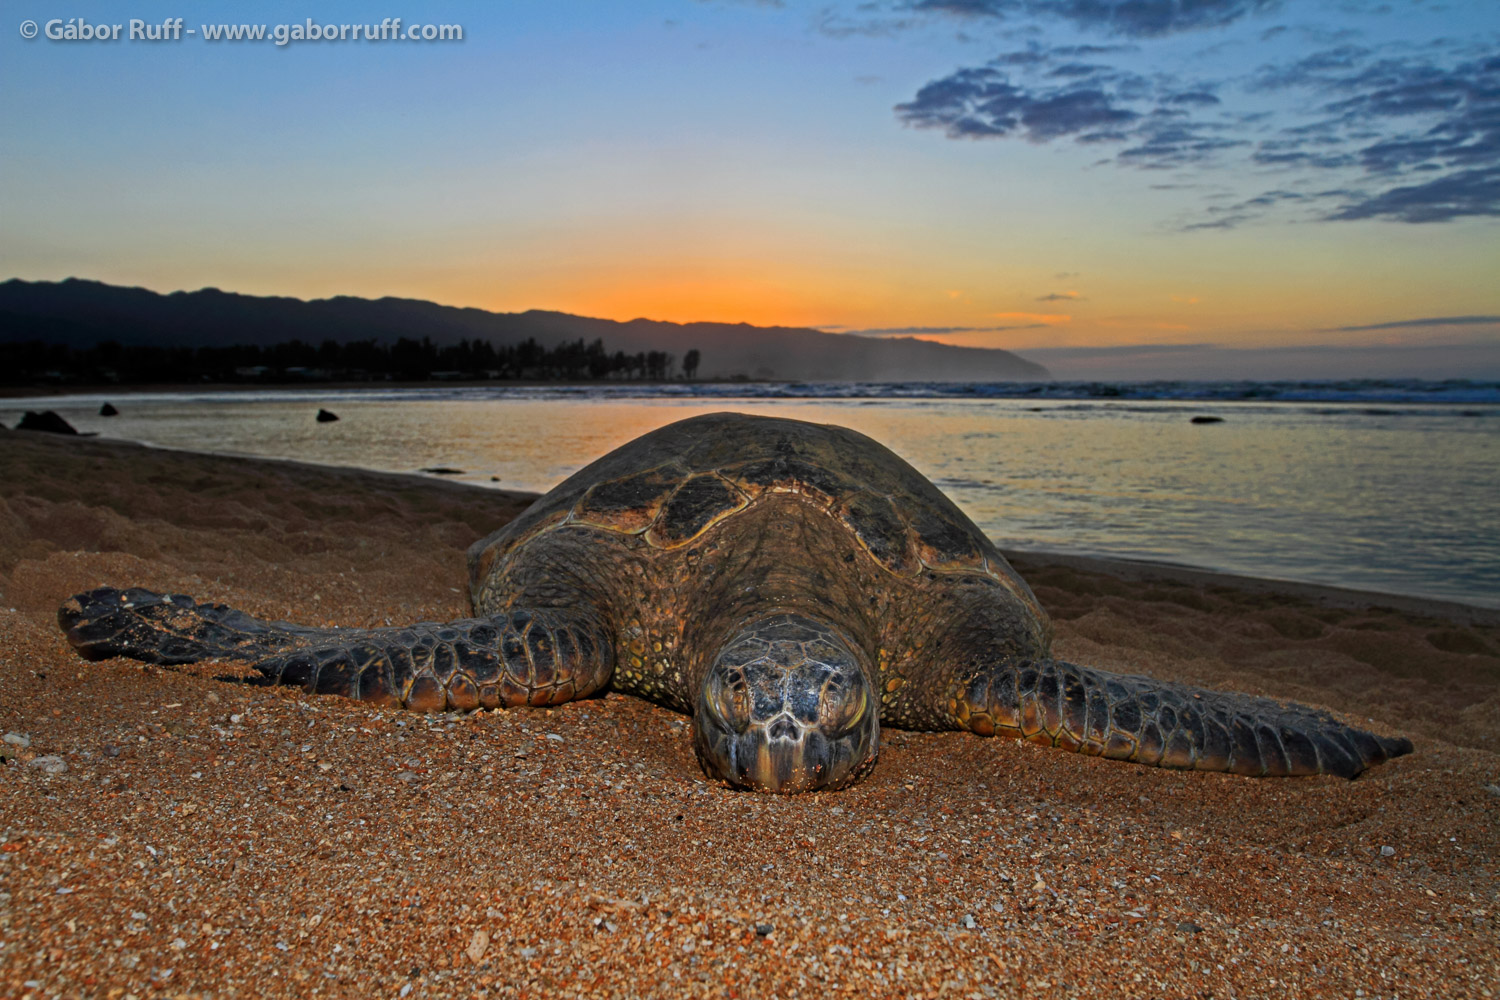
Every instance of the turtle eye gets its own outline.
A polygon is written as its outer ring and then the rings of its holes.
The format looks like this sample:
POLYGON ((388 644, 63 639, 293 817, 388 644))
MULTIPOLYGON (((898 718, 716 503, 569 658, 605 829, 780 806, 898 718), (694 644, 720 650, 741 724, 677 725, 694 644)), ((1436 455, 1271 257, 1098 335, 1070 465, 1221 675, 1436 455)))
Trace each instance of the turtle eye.
POLYGON ((863 722, 869 707, 867 686, 859 683, 852 692, 844 684, 836 687, 830 685, 820 703, 819 722, 821 729, 831 738, 842 736, 863 722))
POLYGON ((736 733, 745 733, 751 720, 751 699, 745 679, 739 669, 722 674, 716 671, 711 674, 705 690, 704 702, 709 712, 721 726, 736 733))

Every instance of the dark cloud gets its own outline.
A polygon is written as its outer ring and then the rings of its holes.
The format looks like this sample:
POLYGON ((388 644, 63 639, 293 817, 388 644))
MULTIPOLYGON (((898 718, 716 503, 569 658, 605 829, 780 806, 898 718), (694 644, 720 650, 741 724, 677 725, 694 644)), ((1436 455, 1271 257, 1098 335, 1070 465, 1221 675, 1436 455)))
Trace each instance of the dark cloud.
POLYGON ((817 15, 814 24, 815 30, 828 37, 837 39, 860 38, 885 38, 898 36, 916 25, 916 18, 888 15, 878 11, 870 4, 861 4, 854 12, 849 14, 827 7, 817 15))
POLYGON ((1055 78, 1088 78, 1097 76, 1108 71, 1108 67, 1096 64, 1078 63, 1068 63, 1054 68, 1048 71, 1047 76, 1055 78))
POLYGON ((1277 168, 1318 168, 1331 169, 1358 165, 1357 153, 1332 149, 1322 152, 1301 148, 1302 143, 1272 140, 1260 142, 1250 159, 1259 166, 1277 168))
POLYGON ((1251 213, 1241 212, 1229 214, 1221 214, 1205 220, 1189 223, 1180 227, 1181 231, 1186 232, 1206 230, 1226 230, 1235 228, 1241 224, 1256 217, 1251 213))
POLYGON ((963 333, 998 332, 1012 330, 1044 328, 1045 324, 1034 323, 1022 325, 982 327, 954 326, 922 326, 886 328, 852 329, 840 327, 823 327, 824 331, 832 332, 836 330, 849 335, 873 337, 892 337, 922 335, 937 335, 963 333))
POLYGON ((1395 329, 1431 327, 1436 326, 1460 326, 1500 324, 1500 315, 1471 315, 1460 316, 1433 317, 1365 325, 1345 326, 1323 329, 1318 332, 1360 332, 1395 329))
POLYGON ((1018 136, 1039 144, 1066 137, 1087 145, 1117 144, 1125 147, 1115 154, 1116 163, 1150 169, 1165 169, 1204 162, 1222 151, 1247 144, 1248 140, 1228 135, 1234 123, 1192 117, 1195 110, 1217 107, 1221 102, 1206 85, 1183 88, 1170 79, 1152 79, 1103 64, 1066 61, 1079 47, 1049 49, 1036 46, 1002 54, 983 67, 962 69, 921 88, 913 100, 895 107, 898 117, 911 126, 942 129, 951 138, 994 139, 1018 136))
POLYGON ((1324 86, 1335 85, 1349 72, 1364 64, 1371 54, 1371 50, 1362 47, 1349 45, 1326 50, 1306 56, 1289 64, 1263 66, 1248 84, 1251 90, 1270 91, 1281 90, 1293 87, 1324 86))
MULTIPOLYGON (((1377 48, 1339 43, 1235 81, 1176 78, 1162 71, 1148 77, 1112 64, 1111 56, 1139 46, 1047 46, 1035 43, 930 82, 894 111, 904 123, 967 139, 1023 139, 1040 144, 1064 139, 1106 151, 1101 162, 1161 172, 1239 162, 1276 176, 1276 188, 1185 222, 1183 230, 1229 229, 1279 210, 1322 221, 1377 219, 1414 223, 1500 215, 1500 56, 1480 42, 1441 41, 1377 48), (1286 111, 1242 110, 1235 102, 1275 93, 1286 111)), ((1026 6, 1022 1, 953 0, 940 6, 951 13, 997 15, 1026 6)))
POLYGON ((1221 345, 1204 342, 1188 343, 1152 343, 1121 345, 1032 348, 1026 350, 1027 355, 1043 355, 1056 360, 1128 356, 1154 356, 1201 352, 1216 352, 1224 349, 1221 345))
POLYGON ((1196 91, 1169 95, 1163 99, 1162 103, 1169 107, 1200 107, 1221 105, 1221 100, 1213 94, 1205 91, 1196 91))
POLYGON ((1201 163, 1225 150, 1249 144, 1248 140, 1227 137, 1222 134, 1228 127, 1217 123, 1184 121, 1158 113, 1133 136, 1139 142, 1117 153, 1117 163, 1151 169, 1165 169, 1201 163))
POLYGON ((1067 136, 1085 136, 1089 133, 1129 123, 1140 117, 1139 113, 1117 105, 1109 92, 1094 86, 1026 89, 1011 82, 1009 74, 992 66, 964 70, 923 86, 912 101, 895 106, 896 113, 905 123, 922 128, 939 128, 952 138, 996 138, 1018 135, 1039 143, 1067 136))
POLYGON ((1333 170, 1357 168, 1366 175, 1365 185, 1376 188, 1347 199, 1321 217, 1331 220, 1382 218, 1410 223, 1441 222, 1466 216, 1500 216, 1500 55, 1446 65, 1426 53, 1416 57, 1378 56, 1364 49, 1344 47, 1311 55, 1283 72, 1258 74, 1258 87, 1303 86, 1324 97, 1315 120, 1260 143, 1251 160, 1263 166, 1333 170))
POLYGON ((1273 10, 1280 6, 1279 0, 920 0, 914 6, 916 10, 937 12, 967 18, 984 18, 1004 20, 1051 17, 1066 20, 1083 29, 1130 37, 1158 37, 1182 32, 1223 27, 1253 14, 1273 10))
POLYGON ((1026 48, 1003 53, 991 60, 991 65, 1005 65, 1021 67, 1052 65, 1065 61, 1076 61, 1139 51, 1139 46, 1132 44, 1106 45, 1067 45, 1045 46, 1032 41, 1026 48))

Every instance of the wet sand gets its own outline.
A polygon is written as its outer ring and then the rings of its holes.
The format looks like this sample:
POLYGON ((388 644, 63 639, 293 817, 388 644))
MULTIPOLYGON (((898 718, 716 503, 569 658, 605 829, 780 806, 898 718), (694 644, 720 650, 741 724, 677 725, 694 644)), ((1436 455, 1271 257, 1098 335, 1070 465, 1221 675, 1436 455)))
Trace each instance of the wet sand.
POLYGON ((219 665, 168 670, 121 661, 81 662, 60 637, 53 615, 68 594, 110 582, 186 593, 309 624, 371 625, 465 614, 463 547, 522 509, 529 498, 429 479, 153 450, 126 444, 0 432, 0 731, 30 740, 3 744, 0 774, 0 995, 9 997, 520 996, 1485 997, 1500 983, 1500 754, 1500 628, 1492 615, 1149 568, 1031 554, 1015 560, 1057 622, 1058 654, 1081 663, 1324 705, 1364 728, 1413 738, 1417 751, 1350 782, 1329 778, 1270 780, 1157 770, 963 734, 884 733, 881 761, 869 780, 842 792, 787 798, 735 793, 704 779, 693 758, 683 717, 632 698, 609 696, 553 709, 426 717, 223 680, 219 665))

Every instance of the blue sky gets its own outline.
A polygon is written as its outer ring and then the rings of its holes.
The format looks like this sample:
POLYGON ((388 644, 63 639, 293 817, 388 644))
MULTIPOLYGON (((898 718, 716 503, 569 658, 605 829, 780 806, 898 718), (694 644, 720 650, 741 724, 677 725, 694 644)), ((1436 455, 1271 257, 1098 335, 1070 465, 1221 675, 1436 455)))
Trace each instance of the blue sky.
POLYGON ((716 2, 415 4, 406 10, 362 4, 47 4, 23 0, 0 23, 0 272, 27 278, 87 277, 168 291, 213 286, 256 294, 410 296, 501 310, 548 308, 615 318, 744 320, 1009 348, 1077 376, 1423 374, 1500 376, 1500 4, 1338 0, 920 0, 847 4, 716 2), (363 24, 397 16, 410 23, 461 24, 462 42, 205 42, 203 23, 363 24), (176 41, 69 42, 22 38, 21 21, 155 22, 177 15, 201 34, 176 41))

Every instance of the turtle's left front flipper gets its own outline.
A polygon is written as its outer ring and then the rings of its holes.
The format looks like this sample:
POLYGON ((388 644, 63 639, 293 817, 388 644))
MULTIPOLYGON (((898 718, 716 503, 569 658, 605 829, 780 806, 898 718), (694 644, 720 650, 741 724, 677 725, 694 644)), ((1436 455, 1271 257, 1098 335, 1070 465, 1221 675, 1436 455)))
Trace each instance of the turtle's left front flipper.
POLYGON ((73 647, 91 660, 118 656, 167 665, 221 659, 247 663, 273 683, 298 684, 311 691, 427 711, 555 704, 590 695, 607 684, 613 670, 613 646, 597 621, 583 612, 566 609, 513 610, 495 617, 374 629, 331 629, 263 621, 223 605, 198 603, 183 595, 164 595, 145 590, 104 588, 72 597, 58 610, 59 623, 73 647))
POLYGON ((1305 706, 1231 692, 1205 690, 1140 676, 1118 674, 1047 659, 1003 663, 955 686, 947 706, 958 726, 985 735, 1008 735, 1080 752, 1156 766, 1230 772, 1255 776, 1331 774, 1352 779, 1369 767, 1412 751, 1410 740, 1386 738, 1344 725, 1326 713, 1305 706))

